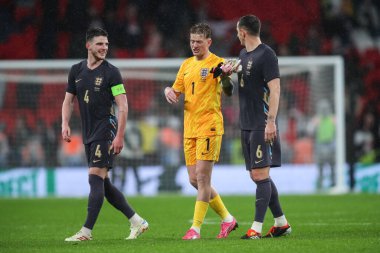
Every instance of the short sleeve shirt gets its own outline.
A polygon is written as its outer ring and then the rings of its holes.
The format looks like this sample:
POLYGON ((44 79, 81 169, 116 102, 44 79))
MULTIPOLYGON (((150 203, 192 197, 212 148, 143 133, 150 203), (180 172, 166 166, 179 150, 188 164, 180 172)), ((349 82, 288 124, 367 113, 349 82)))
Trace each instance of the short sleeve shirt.
POLYGON ((197 60, 196 57, 190 57, 183 62, 179 70, 175 81, 172 87, 174 90, 184 94, 184 138, 192 138, 206 136, 222 135, 224 133, 223 120, 221 109, 221 91, 220 78, 213 78, 213 74, 210 72, 212 68, 217 66, 219 63, 224 62, 224 59, 219 57, 211 53, 205 60, 197 60))
POLYGON ((240 111, 240 125, 242 130, 265 130, 266 121, 269 107, 269 103, 270 91, 267 83, 272 80, 280 77, 277 55, 270 47, 265 44, 260 44, 257 48, 247 53, 246 49, 241 50, 239 57, 241 60, 242 70, 238 76, 239 97, 240 111))
POLYGON ((123 81, 119 69, 114 66, 105 60, 96 68, 92 70, 87 67, 87 61, 85 60, 77 64, 73 65, 69 73, 68 80, 68 85, 66 91, 77 96, 81 116, 83 143, 86 144, 100 140, 113 140, 116 134, 117 128, 117 119, 115 115, 115 100, 111 88, 118 85, 123 85, 123 81))

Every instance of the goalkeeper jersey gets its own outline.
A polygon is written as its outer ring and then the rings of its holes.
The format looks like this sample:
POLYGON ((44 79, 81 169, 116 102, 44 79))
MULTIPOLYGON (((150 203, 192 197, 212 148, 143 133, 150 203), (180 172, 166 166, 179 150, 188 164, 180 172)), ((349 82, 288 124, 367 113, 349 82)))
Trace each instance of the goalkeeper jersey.
POLYGON ((220 78, 213 78, 213 74, 210 72, 212 68, 217 66, 220 62, 224 62, 224 59, 219 57, 212 53, 204 60, 197 60, 195 56, 186 59, 182 64, 179 70, 175 81, 172 87, 175 91, 180 92, 184 94, 184 138, 192 138, 206 136, 222 135, 224 133, 223 122, 223 117, 221 111, 221 95, 222 89, 220 83, 219 85, 220 78))

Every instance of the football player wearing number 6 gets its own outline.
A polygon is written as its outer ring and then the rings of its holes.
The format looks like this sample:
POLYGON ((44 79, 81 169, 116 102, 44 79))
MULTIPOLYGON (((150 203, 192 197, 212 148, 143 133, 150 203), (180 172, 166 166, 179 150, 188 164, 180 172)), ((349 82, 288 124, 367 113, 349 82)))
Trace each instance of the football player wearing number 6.
POLYGON ((65 241, 81 241, 92 240, 92 231, 103 203, 105 196, 109 203, 124 214, 131 222, 130 235, 125 239, 135 239, 142 233, 148 229, 148 223, 135 212, 127 202, 122 193, 112 185, 107 171, 112 168, 113 157, 122 151, 128 111, 127 99, 120 70, 105 60, 108 49, 108 33, 100 28, 90 28, 86 34, 86 46, 88 53, 87 59, 73 65, 69 73, 66 92, 62 107, 62 136, 64 141, 70 142, 70 131, 69 122, 72 114, 74 98, 77 97, 80 112, 82 127, 82 135, 89 169, 88 174, 88 180, 90 187, 90 193, 88 199, 87 218, 82 228, 74 235, 65 239, 65 241), (115 102, 118 109, 117 118, 115 111, 115 102))
POLYGON ((256 190, 255 215, 254 221, 251 227, 246 234, 242 236, 242 239, 260 239, 262 236, 262 226, 267 208, 269 207, 274 217, 274 225, 264 237, 277 237, 289 234, 291 232, 291 228, 284 215, 280 204, 277 189, 273 181, 270 177, 270 167, 281 167, 281 153, 280 142, 276 119, 280 96, 280 76, 277 56, 274 51, 260 40, 260 21, 255 15, 248 15, 240 18, 237 24, 237 36, 242 44, 245 48, 240 51, 239 59, 241 62, 241 70, 238 74, 238 78, 241 136, 242 148, 245 160, 246 168, 249 172, 251 178, 257 186, 256 190))
POLYGON ((235 218, 229 213, 217 191, 211 184, 211 176, 214 162, 218 161, 224 129, 223 126, 223 117, 221 111, 221 94, 223 90, 226 95, 231 95, 233 90, 233 85, 230 77, 226 74, 231 68, 230 64, 221 66, 225 60, 208 51, 211 44, 211 30, 208 24, 202 23, 193 26, 190 30, 190 47, 194 56, 185 60, 178 71, 176 79, 172 87, 166 87, 164 92, 167 100, 170 104, 177 103, 179 95, 184 93, 184 148, 185 160, 188 172, 190 184, 197 190, 197 200, 196 200, 192 226, 181 239, 186 240, 199 239, 201 227, 209 206, 221 217, 221 228, 217 238, 224 238, 228 236, 231 231, 235 229, 238 225, 235 218))

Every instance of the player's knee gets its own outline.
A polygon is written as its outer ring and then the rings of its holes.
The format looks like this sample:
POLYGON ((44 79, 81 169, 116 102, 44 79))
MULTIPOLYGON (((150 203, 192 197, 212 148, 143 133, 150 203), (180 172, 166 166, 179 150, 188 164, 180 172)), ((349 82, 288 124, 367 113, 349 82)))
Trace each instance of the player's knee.
POLYGON ((251 173, 250 176, 253 182, 254 180, 255 184, 256 182, 258 179, 259 178, 251 173))
POLYGON ((197 189, 198 184, 197 183, 197 179, 194 177, 190 177, 189 180, 190 184, 195 188, 197 189))
POLYGON ((250 176, 252 180, 256 183, 263 180, 268 179, 270 177, 269 174, 269 167, 265 167, 267 168, 261 168, 251 169, 250 172, 250 176))
POLYGON ((259 173, 250 173, 250 176, 252 180, 256 183, 263 180, 267 178, 267 177, 259 173))
POLYGON ((198 173, 197 176, 197 184, 201 184, 203 185, 210 184, 210 177, 207 175, 206 174, 198 173))

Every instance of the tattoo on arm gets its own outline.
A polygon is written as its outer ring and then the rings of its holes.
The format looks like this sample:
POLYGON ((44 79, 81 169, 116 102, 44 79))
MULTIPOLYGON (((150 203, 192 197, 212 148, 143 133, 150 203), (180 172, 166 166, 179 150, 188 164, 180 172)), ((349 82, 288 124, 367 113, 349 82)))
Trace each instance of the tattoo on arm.
POLYGON ((224 92, 227 96, 231 96, 233 93, 234 89, 234 85, 230 77, 228 76, 226 77, 222 77, 220 83, 221 81, 221 85, 224 92))
POLYGON ((275 117, 272 115, 268 115, 267 121, 270 122, 275 122, 275 117))

